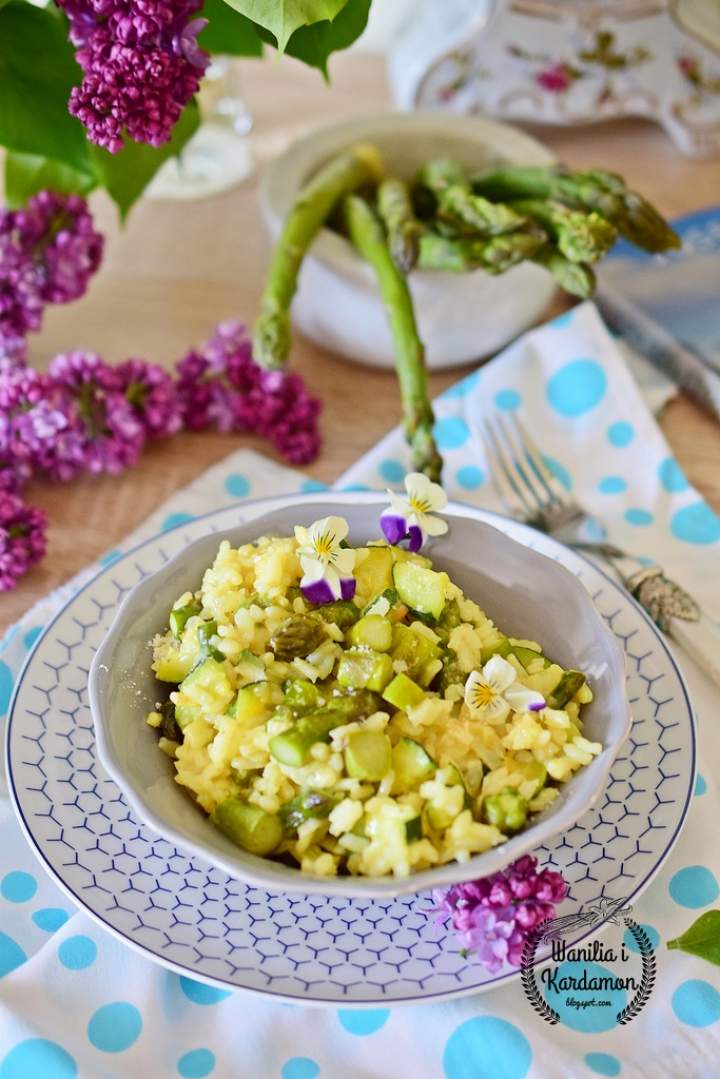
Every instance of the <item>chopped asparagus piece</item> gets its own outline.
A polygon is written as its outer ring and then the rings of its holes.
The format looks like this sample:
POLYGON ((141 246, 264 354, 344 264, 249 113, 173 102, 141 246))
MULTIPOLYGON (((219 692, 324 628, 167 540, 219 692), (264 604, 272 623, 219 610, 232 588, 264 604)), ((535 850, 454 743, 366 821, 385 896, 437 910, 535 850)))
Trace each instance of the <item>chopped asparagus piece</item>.
POLYGON ((586 212, 572 209, 559 202, 528 199, 514 203, 518 210, 530 217, 549 233, 560 251, 569 261, 577 263, 595 262, 611 248, 618 236, 615 227, 594 211, 586 212))
POLYGON ((401 661, 406 665, 403 672, 416 681, 421 681, 430 661, 441 657, 438 645, 433 640, 421 633, 417 629, 398 623, 393 626, 393 638, 391 654, 394 661, 401 661))
POLYGON ((271 853, 281 842, 283 835, 282 823, 277 815, 267 813, 259 807, 236 798, 229 798, 216 807, 211 816, 213 823, 236 844, 249 852, 259 856, 265 856, 271 853))
POLYGON ((326 792, 309 790, 303 791, 294 798, 280 806, 278 813, 286 832, 290 833, 297 832, 298 827, 307 820, 314 818, 324 818, 328 816, 335 802, 326 792))
POLYGON ((352 600, 338 600, 314 608, 313 613, 320 617, 324 622, 337 624, 338 628, 344 631, 353 625, 360 617, 360 610, 352 600))
POLYGON ((163 702, 159 710, 162 717, 160 729, 161 735, 169 740, 181 743, 183 739, 182 729, 179 725, 176 718, 175 706, 170 699, 163 702))
POLYGON ((594 293, 596 285, 596 278, 594 272, 590 266, 583 262, 572 262, 551 245, 547 245, 533 256, 534 261, 549 271, 555 278, 557 283, 562 289, 570 294, 586 299, 594 293))
POLYGON ((558 709, 563 709, 585 683, 586 679, 585 675, 581 672, 576 670, 566 670, 548 700, 548 703, 551 708, 558 709))
POLYGON ((299 657, 305 657, 321 644, 327 638, 322 621, 313 615, 307 614, 296 614, 291 616, 280 625, 270 640, 270 647, 278 660, 289 660, 299 657))
POLYGON ((296 679, 285 682, 283 687, 284 693, 284 702, 295 714, 302 714, 320 707, 324 704, 324 699, 319 689, 312 682, 302 679, 296 679))

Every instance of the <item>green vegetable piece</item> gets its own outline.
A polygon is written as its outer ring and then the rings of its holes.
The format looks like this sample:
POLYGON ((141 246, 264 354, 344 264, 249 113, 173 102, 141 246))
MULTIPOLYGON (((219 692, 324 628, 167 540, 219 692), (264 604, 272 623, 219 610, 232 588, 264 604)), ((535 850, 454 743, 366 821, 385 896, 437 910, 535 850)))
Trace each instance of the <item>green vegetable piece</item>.
POLYGON ((614 226, 594 211, 587 212, 570 208, 557 201, 528 199, 518 201, 513 204, 519 212, 533 219, 548 232, 562 255, 571 262, 580 263, 593 263, 607 253, 617 239, 617 231, 614 226))
POLYGON ((162 722, 159 729, 162 736, 170 740, 180 743, 183 739, 183 735, 182 730, 177 721, 175 707, 174 703, 169 699, 163 702, 159 710, 162 717, 162 722))
POLYGON ((331 731, 335 728, 355 720, 363 719, 377 711, 378 699, 375 694, 367 690, 360 691, 332 698, 326 704, 309 715, 302 717, 288 730, 271 738, 269 744, 271 755, 282 764, 291 767, 298 767, 306 762, 312 745, 319 741, 329 741, 331 731))
POLYGON ((266 681, 266 673, 265 666, 261 658, 249 650, 242 650, 239 655, 235 665, 236 672, 240 684, 245 685, 255 684, 262 681, 266 681))
POLYGON ((270 647, 278 660, 288 661, 298 657, 305 657, 321 644, 327 637, 321 620, 312 614, 294 614, 287 619, 278 627, 270 641, 270 647))
POLYGON ((422 819, 419 815, 405 823, 406 842, 414 842, 422 839, 422 819))
POLYGON ((354 602, 347 600, 338 600, 333 602, 313 608, 313 613, 317 614, 324 622, 336 624, 340 630, 345 631, 357 622, 360 617, 360 611, 354 602))
POLYGON ((214 621, 208 621, 201 624, 197 630, 197 639, 200 647, 197 662, 197 666, 209 658, 222 662, 225 658, 225 655, 211 643, 211 638, 217 634, 217 623, 214 621))
POLYGON ((200 613, 200 604, 195 600, 190 603, 180 607, 176 607, 171 610, 169 617, 169 626, 173 636, 179 639, 181 637, 186 624, 189 618, 200 613))
POLYGON ((358 649, 352 648, 343 653, 338 667, 337 678, 339 684, 351 689, 367 689, 377 692, 381 692, 392 678, 393 670, 391 657, 385 653, 381 653, 366 649, 358 649))
POLYGON ((517 770, 521 771, 526 781, 532 781, 535 785, 533 790, 529 797, 534 798, 537 794, 545 785, 547 781, 547 769, 541 762, 535 761, 529 761, 527 762, 517 762, 514 766, 517 770))
POLYGON ((387 231, 389 248, 394 262, 400 272, 407 275, 413 267, 417 259, 418 251, 418 240, 422 227, 415 216, 410 193, 406 184, 397 178, 388 178, 379 185, 377 195, 378 211, 387 231))
POLYGON ((397 374, 400 385, 405 435, 410 449, 413 469, 424 473, 433 481, 440 482, 443 462, 433 436, 434 416, 428 393, 424 348, 418 332, 412 298, 406 280, 393 262, 381 224, 373 210, 364 199, 351 195, 343 201, 343 219, 346 230, 355 247, 374 271, 387 316, 394 347, 397 374))
POLYGON ((313 790, 303 791, 294 798, 280 806, 278 814, 282 822, 286 833, 295 833, 301 824, 308 820, 315 818, 324 818, 328 816, 335 802, 327 793, 313 790))
POLYGON ((521 830, 525 825, 527 819, 528 809, 527 801, 513 788, 505 788, 498 793, 486 796, 482 802, 482 816, 485 822, 496 827, 505 834, 511 834, 521 830))
POLYGON ((544 668, 550 666, 550 661, 542 652, 519 645, 512 645, 509 654, 514 654, 521 664, 527 669, 528 665, 538 659, 542 659, 544 668))
POLYGON ((274 250, 261 301, 261 311, 254 328, 253 353, 258 363, 270 369, 283 367, 290 350, 291 338, 289 307, 296 289, 298 273, 306 251, 335 206, 347 193, 382 178, 383 162, 377 150, 368 144, 358 144, 330 160, 301 189, 284 222, 282 231, 274 250))
POLYGON ((499 655, 505 658, 512 650, 512 646, 508 638, 503 635, 499 634, 497 640, 485 646, 481 650, 481 663, 486 663, 492 655, 499 655))
POLYGON ((362 780, 373 781, 379 781, 389 772, 392 760, 391 749, 391 744, 388 736, 380 732, 362 730, 350 736, 344 754, 346 769, 349 776, 362 780))
POLYGON ((404 738, 392 749, 392 765, 395 777, 393 787, 393 793, 407 793, 415 788, 433 774, 438 766, 419 742, 409 738, 404 738))
POLYGON ((259 807, 236 798, 229 798, 216 807, 211 816, 213 823, 229 838, 236 844, 251 853, 260 856, 266 856, 276 849, 283 837, 283 827, 280 819, 277 815, 267 813, 259 807))
POLYGON ((438 645, 426 635, 411 627, 396 623, 393 627, 393 640, 391 652, 393 660, 399 660, 405 663, 408 677, 420 682, 424 671, 431 660, 440 658, 440 651, 438 645))
MULTIPOLYGON (((222 662, 210 657, 196 665, 178 687, 181 694, 194 685, 199 685, 213 695, 217 704, 217 711, 223 713, 232 700, 233 692, 222 662)), ((176 720, 183 730, 189 722, 202 716, 202 711, 197 705, 190 701, 182 701, 176 704, 176 720)))
POLYGON ((283 686, 284 694, 284 703, 294 712, 300 714, 321 707, 323 703, 323 698, 318 688, 308 680, 296 679, 286 681, 283 686))
POLYGON ((586 677, 582 672, 575 670, 566 670, 562 676, 557 686, 549 697, 548 704, 552 709, 563 709, 579 690, 586 682, 586 677))
POLYGON ((153 669, 158 680, 178 684, 188 675, 192 667, 194 658, 192 654, 183 655, 175 642, 170 642, 165 638, 163 644, 162 652, 153 660, 153 669))
POLYGON ((720 910, 711 910, 702 914, 682 935, 667 942, 668 950, 679 950, 695 955, 716 965, 720 966, 720 910))
POLYGON ((231 715, 241 725, 254 726, 265 716, 265 708, 262 702, 250 688, 241 688, 229 706, 226 714, 231 715))
POLYGON ((362 617, 351 629, 349 633, 350 642, 356 646, 370 648, 378 652, 385 652, 389 650, 392 644, 392 623, 385 617, 373 613, 362 617))
POLYGON ((378 594, 384 593, 392 584, 392 570, 393 560, 391 550, 387 547, 368 547, 359 549, 354 570, 358 593, 364 597, 371 597, 376 598, 378 594))
POLYGON ((437 572, 409 561, 395 563, 393 571, 394 584, 399 597, 408 607, 421 613, 431 615, 437 619, 442 613, 446 600, 446 592, 449 579, 446 573, 437 572))
POLYGON ((382 695, 384 700, 400 710, 406 710, 419 704, 424 700, 426 695, 422 688, 402 672, 395 676, 386 687, 382 695))
POLYGON ((464 794, 463 803, 465 809, 472 809, 473 805, 473 801, 466 784, 463 776, 459 768, 455 765, 451 763, 450 767, 451 777, 448 782, 448 786, 462 786, 464 794))
POLYGON ((585 299, 593 295, 596 287, 596 276, 590 265, 584 262, 574 262, 565 257, 555 246, 548 244, 543 247, 533 256, 533 260, 551 273, 560 287, 569 294, 585 299))

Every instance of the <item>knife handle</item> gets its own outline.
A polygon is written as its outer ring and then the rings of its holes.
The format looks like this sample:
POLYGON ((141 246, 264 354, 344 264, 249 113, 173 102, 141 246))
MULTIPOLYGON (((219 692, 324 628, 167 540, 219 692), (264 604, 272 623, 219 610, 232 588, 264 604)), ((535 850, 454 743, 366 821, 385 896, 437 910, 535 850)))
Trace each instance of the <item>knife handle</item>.
POLYGON ((671 637, 688 652, 697 665, 720 687, 720 626, 703 613, 698 621, 693 621, 673 618, 670 624, 669 631, 671 637))

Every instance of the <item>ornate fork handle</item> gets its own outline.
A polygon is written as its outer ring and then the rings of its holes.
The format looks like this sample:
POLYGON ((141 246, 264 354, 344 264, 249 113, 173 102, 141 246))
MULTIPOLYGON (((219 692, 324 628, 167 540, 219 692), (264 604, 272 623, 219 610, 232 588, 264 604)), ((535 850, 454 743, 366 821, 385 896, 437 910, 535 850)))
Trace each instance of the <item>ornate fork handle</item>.
POLYGON ((659 628, 664 632, 670 632, 674 618, 697 623, 701 617, 700 608, 693 598, 680 586, 666 577, 659 565, 642 568, 625 580, 625 585, 647 612, 659 628))

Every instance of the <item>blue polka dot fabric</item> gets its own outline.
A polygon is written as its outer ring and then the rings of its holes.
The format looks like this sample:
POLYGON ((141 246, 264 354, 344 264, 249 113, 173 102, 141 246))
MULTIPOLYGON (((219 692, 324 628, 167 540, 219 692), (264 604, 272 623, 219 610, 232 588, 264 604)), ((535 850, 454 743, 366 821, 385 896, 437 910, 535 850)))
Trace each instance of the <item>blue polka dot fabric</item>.
MULTIPOLYGON (((673 853, 632 912, 658 951, 658 979, 650 1002, 628 1027, 613 1019, 570 1006, 560 995, 552 1000, 562 1020, 552 1028, 535 1015, 515 981, 480 996, 413 1007, 307 1009, 216 987, 156 965, 128 948, 75 908, 37 863, 14 819, 0 774, 0 1079, 64 1079, 142 1075, 188 1079, 258 1076, 274 1079, 382 1079, 406 1073, 421 1079, 588 1079, 594 1076, 715 1075, 720 1054, 720 968, 664 947, 703 912, 720 907, 720 853, 708 840, 708 822, 720 818, 717 766, 720 756, 717 693, 679 652, 699 716, 699 768, 688 823, 673 853)), ((717 612, 720 607, 717 562, 720 552, 720 522, 682 473, 594 307, 586 304, 522 338, 500 357, 457 383, 438 400, 436 434, 446 460, 445 483, 450 497, 500 510, 482 443, 480 421, 487 408, 520 416, 534 433, 554 478, 601 519, 611 539, 661 562, 717 612)), ((77 587, 146 536, 182 526, 210 510, 233 505, 241 516, 243 499, 301 491, 311 496, 324 489, 322 483, 242 450, 213 468, 158 509, 143 527, 72 582, 77 587)), ((400 488, 410 464, 401 433, 397 429, 336 482, 341 490, 400 488)), ((50 595, 0 642, 0 740, 16 674, 60 603, 50 595)), ((629 936, 624 942, 629 956, 637 945, 629 936)), ((619 989, 615 1005, 626 1003, 619 989)))

